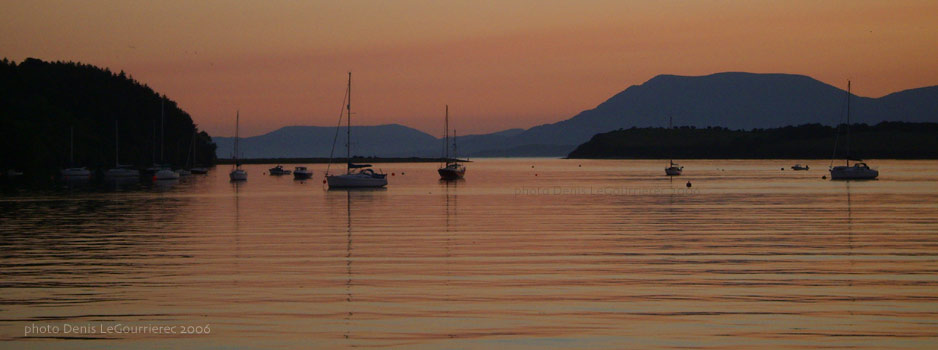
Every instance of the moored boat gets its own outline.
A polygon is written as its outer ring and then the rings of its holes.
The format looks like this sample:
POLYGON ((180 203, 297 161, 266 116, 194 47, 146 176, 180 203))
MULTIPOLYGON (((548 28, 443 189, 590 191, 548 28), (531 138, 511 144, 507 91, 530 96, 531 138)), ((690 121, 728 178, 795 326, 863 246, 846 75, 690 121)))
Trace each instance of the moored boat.
POLYGON ((274 176, 285 175, 290 175, 292 171, 285 169, 282 165, 278 165, 276 166, 271 168, 270 167, 268 171, 270 175, 276 175, 274 176))
POLYGON ((850 148, 850 105, 851 85, 849 80, 848 83, 846 109, 846 117, 847 121, 846 126, 846 150, 845 165, 841 166, 833 166, 829 169, 831 180, 872 180, 877 178, 879 174, 878 170, 870 168, 866 163, 859 159, 851 159, 850 148), (850 163, 851 160, 857 162, 852 165, 850 163))
POLYGON ((294 178, 294 179, 301 180, 310 179, 314 173, 310 170, 306 168, 308 167, 302 166, 296 166, 293 172, 294 178))
POLYGON ((350 125, 351 112, 350 108, 351 90, 351 71, 348 74, 348 83, 346 99, 347 133, 347 140, 346 144, 347 152, 346 158, 347 162, 347 170, 345 174, 333 175, 325 175, 329 188, 368 188, 383 187, 387 185, 387 175, 383 173, 374 171, 369 164, 353 164, 351 161, 350 144, 351 146, 350 125))
POLYGON ((448 113, 448 104, 445 108, 444 137, 444 157, 445 165, 437 170, 442 180, 454 180, 461 179, 465 176, 466 168, 464 165, 460 164, 456 153, 455 130, 454 131, 453 143, 452 145, 454 153, 454 159, 450 159, 449 154, 450 142, 449 144, 448 113))

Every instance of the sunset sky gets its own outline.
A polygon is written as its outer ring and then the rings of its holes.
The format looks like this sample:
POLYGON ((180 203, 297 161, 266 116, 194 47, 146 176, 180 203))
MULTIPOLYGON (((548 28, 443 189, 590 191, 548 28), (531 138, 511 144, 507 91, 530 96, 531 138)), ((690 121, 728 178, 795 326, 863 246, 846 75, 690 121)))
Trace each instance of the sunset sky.
POLYGON ((174 100, 213 136, 233 135, 235 109, 240 109, 243 135, 257 135, 288 125, 335 125, 341 108, 348 70, 353 72, 353 123, 360 125, 399 123, 441 136, 443 104, 450 104, 451 123, 463 135, 556 122, 593 107, 619 91, 660 74, 703 75, 726 71, 805 74, 841 88, 851 78, 856 95, 875 97, 902 90, 938 84, 938 1, 420 1, 10 1, 0 2, 0 55, 18 62, 28 57, 54 61, 77 61, 124 71, 174 100))

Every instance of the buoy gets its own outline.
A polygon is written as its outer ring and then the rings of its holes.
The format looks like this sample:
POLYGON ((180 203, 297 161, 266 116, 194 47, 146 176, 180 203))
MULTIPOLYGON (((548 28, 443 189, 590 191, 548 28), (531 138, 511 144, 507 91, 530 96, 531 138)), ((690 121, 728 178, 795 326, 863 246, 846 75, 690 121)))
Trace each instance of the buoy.
POLYGON ((325 184, 328 182, 325 180, 322 181, 324 185, 325 184))
POLYGON ((786 169, 784 168, 779 169, 783 171, 786 169))
POLYGON ((534 165, 532 165, 531 168, 534 168, 534 165))
POLYGON ((402 176, 405 175, 405 172, 402 172, 402 176))
POLYGON ((582 167, 581 163, 579 166, 578 164, 578 167, 582 167))
POLYGON ((536 172, 535 176, 539 176, 538 175, 536 172))
POLYGON ((686 184, 687 189, 688 188, 692 187, 692 185, 690 181, 689 180, 686 184))
POLYGON ((825 179, 826 181, 827 178, 825 174, 823 177, 822 175, 822 179, 825 179))
POLYGON ((390 175, 395 176, 395 173, 391 172, 393 173, 390 175))

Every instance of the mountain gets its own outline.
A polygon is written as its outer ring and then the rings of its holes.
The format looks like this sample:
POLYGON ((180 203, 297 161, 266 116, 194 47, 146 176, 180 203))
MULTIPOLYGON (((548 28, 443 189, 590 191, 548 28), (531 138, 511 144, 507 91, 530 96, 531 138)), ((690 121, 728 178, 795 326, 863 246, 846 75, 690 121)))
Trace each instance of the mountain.
MULTIPOLYGON (((695 77, 668 75, 660 75, 640 85, 629 87, 592 109, 581 112, 572 118, 561 122, 534 127, 514 137, 512 144, 545 144, 548 139, 554 144, 577 145, 590 139, 595 134, 623 128, 665 126, 669 116, 673 117, 675 125, 699 127, 718 126, 734 129, 768 128, 815 123, 834 125, 844 121, 845 91, 806 76, 786 74, 762 74, 729 72, 695 77)), ((938 85, 896 93, 877 99, 854 96, 852 100, 852 122, 874 124, 883 121, 938 122, 938 85)))
MULTIPOLYGON (((473 157, 488 156, 564 156, 596 134, 624 128, 663 127, 672 116, 675 125, 702 128, 713 126, 743 130, 759 129, 808 124, 836 125, 845 122, 845 90, 802 75, 728 72, 702 76, 659 75, 642 84, 628 87, 592 109, 583 111, 569 119, 524 130, 512 129, 490 134, 459 136, 457 140, 460 155, 473 157)), ((883 121, 922 122, 938 122, 938 85, 894 93, 880 98, 851 97, 851 120, 856 123, 876 124, 883 121)), ((383 125, 353 129, 354 153, 364 156, 440 156, 441 142, 429 135, 401 125, 383 125)), ((336 128, 300 127, 298 134, 282 133, 286 128, 255 138, 245 138, 245 157, 327 156, 336 128)), ((227 138, 215 138, 219 146, 218 157, 229 157, 231 153, 227 138)), ((338 149, 344 145, 344 139, 339 139, 338 149)))
MULTIPOLYGON (((260 136, 241 138, 240 148, 242 158, 284 158, 329 157, 337 131, 336 127, 300 126, 288 126, 260 136)), ((372 126, 355 126, 351 127, 353 156, 403 157, 416 156, 439 156, 442 145, 438 139, 418 130, 397 124, 372 126)), ((233 151, 233 137, 215 137, 218 158, 231 158, 233 151)), ((346 128, 340 128, 335 143, 335 155, 344 157, 346 152, 346 128)))
POLYGON ((119 121, 120 160, 122 164, 145 167, 160 159, 160 151, 164 162, 180 167, 188 163, 210 165, 215 162, 215 151, 211 136, 197 129, 190 116, 173 101, 132 78, 123 72, 116 73, 91 65, 69 62, 47 62, 30 57, 18 64, 4 58, 0 63, 0 149, 4 150, 0 162, 0 171, 15 169, 31 174, 31 178, 46 178, 71 165, 84 166, 97 170, 113 167, 115 160, 115 121, 119 121), (70 135, 74 135, 74 163, 70 162, 70 135), (162 147, 160 142, 161 109, 164 109, 162 147), (199 159, 193 162, 189 159, 194 146, 199 159))

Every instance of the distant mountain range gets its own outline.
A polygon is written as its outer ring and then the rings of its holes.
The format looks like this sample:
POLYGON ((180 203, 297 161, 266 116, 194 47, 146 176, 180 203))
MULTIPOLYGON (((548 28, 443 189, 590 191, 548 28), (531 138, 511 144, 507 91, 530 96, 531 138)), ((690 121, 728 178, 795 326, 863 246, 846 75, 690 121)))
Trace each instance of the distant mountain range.
MULTIPOLYGON (((492 156, 564 156, 596 134, 624 128, 667 126, 668 116, 673 117, 675 126, 717 126, 733 129, 769 128, 814 123, 834 125, 844 122, 845 91, 806 76, 786 74, 762 74, 730 72, 695 77, 660 75, 640 85, 631 86, 592 109, 584 111, 569 119, 524 130, 515 129, 489 134, 460 136, 457 140, 461 154, 475 157, 492 156)), ((894 93, 880 98, 854 97, 851 104, 851 122, 873 124, 885 121, 938 122, 938 85, 894 93)), ((405 126, 393 124, 389 125, 352 127, 354 155, 395 157, 408 156, 440 156, 442 142, 433 136, 405 126)), ((334 127, 286 127, 264 135, 241 139, 245 158, 306 157, 328 157, 336 131, 334 127)), ((215 137, 218 157, 227 158, 231 156, 232 138, 215 137)), ((344 147, 344 131, 337 142, 337 152, 344 147)))

